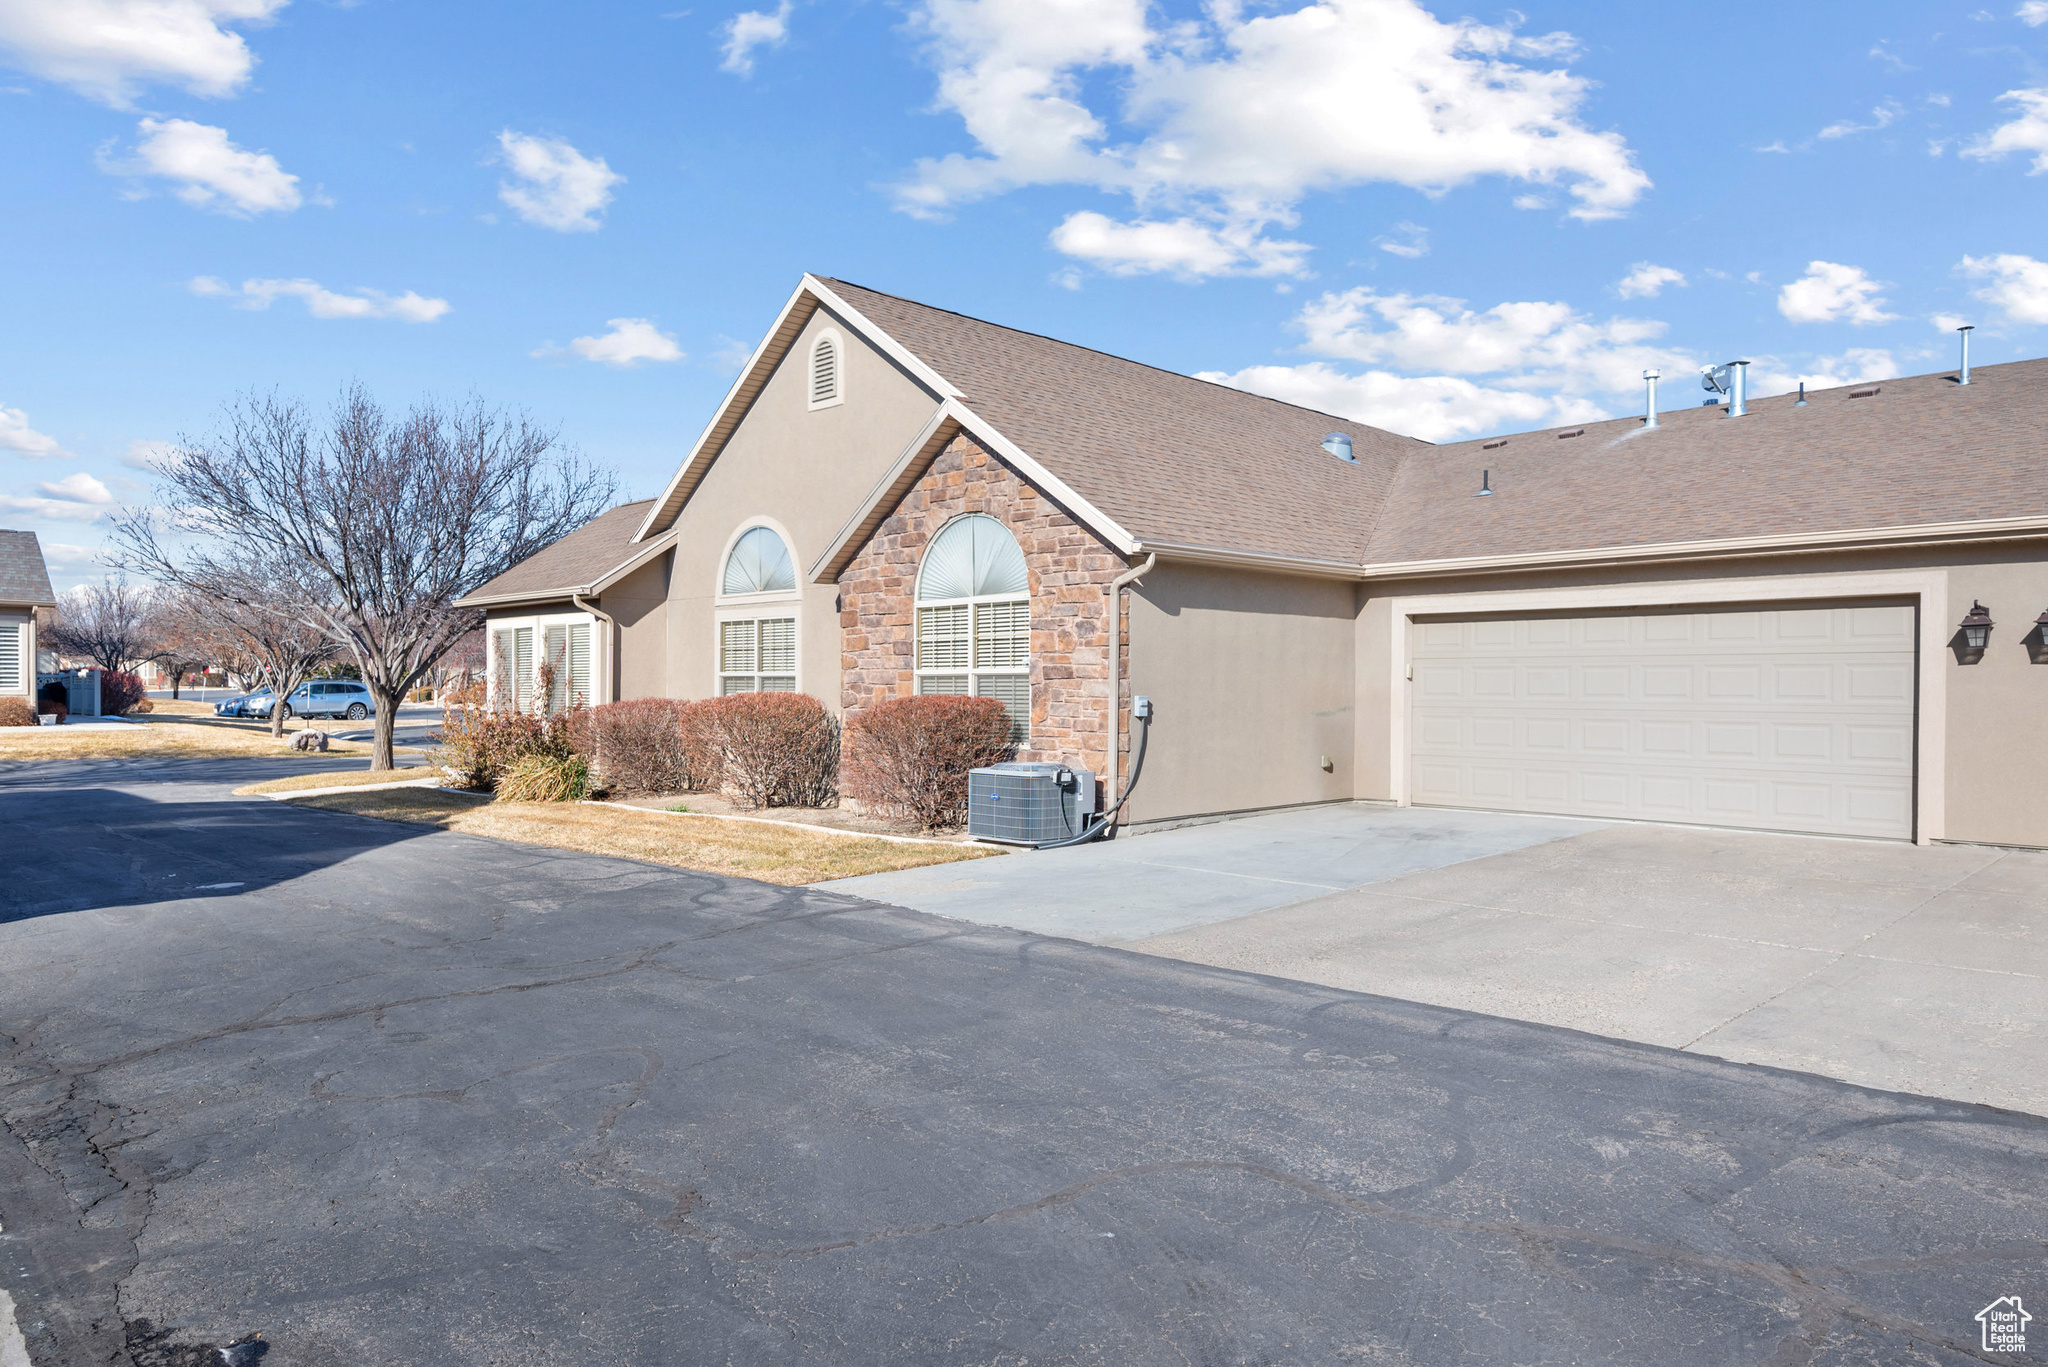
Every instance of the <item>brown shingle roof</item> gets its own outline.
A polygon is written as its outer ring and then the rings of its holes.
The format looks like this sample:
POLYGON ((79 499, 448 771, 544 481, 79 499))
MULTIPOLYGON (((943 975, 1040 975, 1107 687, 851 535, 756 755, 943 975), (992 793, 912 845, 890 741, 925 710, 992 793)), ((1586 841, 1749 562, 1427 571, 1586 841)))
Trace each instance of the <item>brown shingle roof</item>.
POLYGON ((1584 435, 1560 440, 1569 427, 1492 439, 1421 448, 1404 458, 1364 557, 1372 565, 2048 515, 2048 359, 1975 367, 1969 387, 1943 373, 1812 392, 1805 408, 1791 394, 1751 401, 1747 417, 1731 418, 1719 407, 1666 412, 1658 429, 1644 429, 1636 416, 1583 425, 1584 435), (1475 498, 1484 470, 1491 470, 1495 497, 1475 498))
POLYGON ((1351 564, 1359 564, 1375 517, 1387 496, 1399 461, 1429 444, 1347 420, 1029 333, 1021 332, 836 280, 827 285, 963 393, 963 402, 1137 539, 1351 564), (1351 435, 1358 464, 1345 464, 1320 448, 1332 430, 1351 435))
POLYGON ((45 606, 54 604, 55 600, 37 536, 33 531, 0 530, 0 603, 16 606, 45 606))
POLYGON ((460 602, 468 605, 482 600, 512 597, 559 598, 586 589, 631 558, 635 552, 629 541, 654 500, 645 500, 616 506, 466 595, 460 602))

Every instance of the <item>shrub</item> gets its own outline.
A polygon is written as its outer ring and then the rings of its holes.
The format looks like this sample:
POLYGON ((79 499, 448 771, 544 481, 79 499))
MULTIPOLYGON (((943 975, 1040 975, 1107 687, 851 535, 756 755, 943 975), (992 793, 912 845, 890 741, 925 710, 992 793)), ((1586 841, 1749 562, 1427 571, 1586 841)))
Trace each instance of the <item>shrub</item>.
POLYGON ((146 688, 138 676, 129 671, 103 672, 100 682, 100 707, 103 715, 123 715, 146 699, 146 688))
POLYGON ((626 794, 639 795, 679 792, 691 787, 691 774, 678 711, 687 706, 668 699, 646 698, 604 704, 588 712, 598 764, 606 783, 626 794))
POLYGON ((0 698, 0 727, 36 726, 38 724, 34 707, 25 698, 11 696, 0 698))
POLYGON ((703 748, 717 765, 717 782, 732 799, 749 806, 826 806, 836 801, 840 728, 819 701, 805 694, 763 692, 731 695, 695 705, 689 723, 701 731, 703 748))
POLYGON ((576 754, 567 717, 547 717, 469 707, 450 707, 444 715, 442 744, 435 753, 436 761, 451 771, 458 782, 471 789, 489 789, 516 761, 533 755, 563 761, 576 754))
POLYGON ((564 802, 582 800, 589 791, 590 771, 588 761, 580 754, 559 757, 542 754, 528 754, 515 760, 504 770, 497 783, 498 800, 512 802, 564 802))
POLYGON ((1013 752, 1007 712, 995 699, 952 696, 921 696, 887 700, 857 712, 847 721, 842 785, 847 795, 884 813, 932 829, 961 825, 966 818, 969 770, 1008 760, 1013 752))

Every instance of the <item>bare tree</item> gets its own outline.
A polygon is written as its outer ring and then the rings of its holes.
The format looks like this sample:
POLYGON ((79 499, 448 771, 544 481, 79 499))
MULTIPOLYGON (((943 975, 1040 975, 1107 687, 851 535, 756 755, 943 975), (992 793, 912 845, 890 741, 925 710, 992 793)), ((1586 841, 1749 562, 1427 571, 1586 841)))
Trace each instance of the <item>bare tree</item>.
POLYGON ((272 736, 283 737, 287 699, 315 670, 332 662, 342 651, 319 617, 304 611, 304 604, 325 588, 298 567, 283 565, 247 553, 210 564, 204 593, 194 592, 195 610, 223 639, 233 644, 246 657, 258 680, 273 691, 269 723, 272 736))
POLYGON ((148 513, 114 521, 124 559, 170 582, 203 582, 203 568, 242 546, 272 564, 299 565, 320 590, 301 599, 297 609, 348 649, 377 705, 372 769, 392 768, 392 727, 402 698, 462 637, 480 625, 481 613, 452 606, 456 598, 581 525, 610 504, 614 483, 524 415, 487 408, 479 399, 453 405, 428 400, 402 416, 390 415, 359 384, 344 391, 325 423, 316 424, 302 404, 274 396, 248 396, 228 407, 216 435, 186 443, 160 467, 159 500, 178 511, 179 548, 148 513))
POLYGON ((185 588, 174 587, 160 592, 153 599, 148 624, 152 647, 145 658, 155 661, 169 674, 172 699, 177 700, 184 674, 215 662, 222 646, 216 624, 210 621, 205 597, 185 588))
POLYGON ((47 629, 47 642, 61 653, 85 659, 111 673, 127 669, 130 664, 150 657, 154 648, 151 595, 147 589, 129 585, 125 578, 78 586, 62 596, 54 622, 47 629))

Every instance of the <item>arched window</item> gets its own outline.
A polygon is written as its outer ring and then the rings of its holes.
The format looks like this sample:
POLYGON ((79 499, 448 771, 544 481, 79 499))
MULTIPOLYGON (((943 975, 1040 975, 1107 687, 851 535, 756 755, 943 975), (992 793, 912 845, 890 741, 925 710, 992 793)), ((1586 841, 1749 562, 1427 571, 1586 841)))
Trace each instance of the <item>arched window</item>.
POLYGON ((1014 537, 998 520, 983 514, 971 514, 950 521, 927 548, 918 575, 916 621, 916 680, 919 694, 954 694, 996 698, 1004 704, 1011 718, 1013 741, 1020 746, 1028 741, 1031 707, 1029 675, 1030 627, 1029 577, 1025 559, 1014 537))
POLYGON ((795 590, 796 585, 792 558, 782 538, 771 528, 759 525, 745 532, 734 545, 727 558, 722 581, 722 594, 728 595, 795 590))
POLYGON ((842 348, 837 332, 828 330, 819 334, 812 346, 809 382, 809 408, 816 409, 838 403, 843 399, 842 348))
MULTIPOLYGON (((795 691, 797 687, 796 618, 793 601, 772 611, 757 605, 720 609, 718 627, 719 692, 723 695, 759 691, 795 691)), ((794 601, 797 587, 792 557, 782 537, 769 527, 757 526, 742 534, 729 553, 721 577, 721 598, 740 598, 787 594, 794 601)))

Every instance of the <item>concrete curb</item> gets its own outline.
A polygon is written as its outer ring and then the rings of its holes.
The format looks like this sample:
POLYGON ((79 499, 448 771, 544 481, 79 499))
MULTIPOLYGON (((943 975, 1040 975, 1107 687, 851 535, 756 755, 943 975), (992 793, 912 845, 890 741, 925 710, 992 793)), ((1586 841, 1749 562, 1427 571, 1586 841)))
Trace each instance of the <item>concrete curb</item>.
POLYGON ((373 784, 297 789, 282 792, 247 794, 256 797, 281 801, 339 793, 355 793, 419 787, 454 792, 465 792, 469 790, 448 788, 443 778, 406 780, 373 784))
POLYGON ((869 839, 900 843, 988 849, 1009 853, 1013 847, 978 841, 950 841, 888 834, 853 831, 811 824, 729 814, 698 812, 677 812, 584 798, 579 804, 635 811, 657 816, 692 817, 750 823, 855 839, 869 839))

